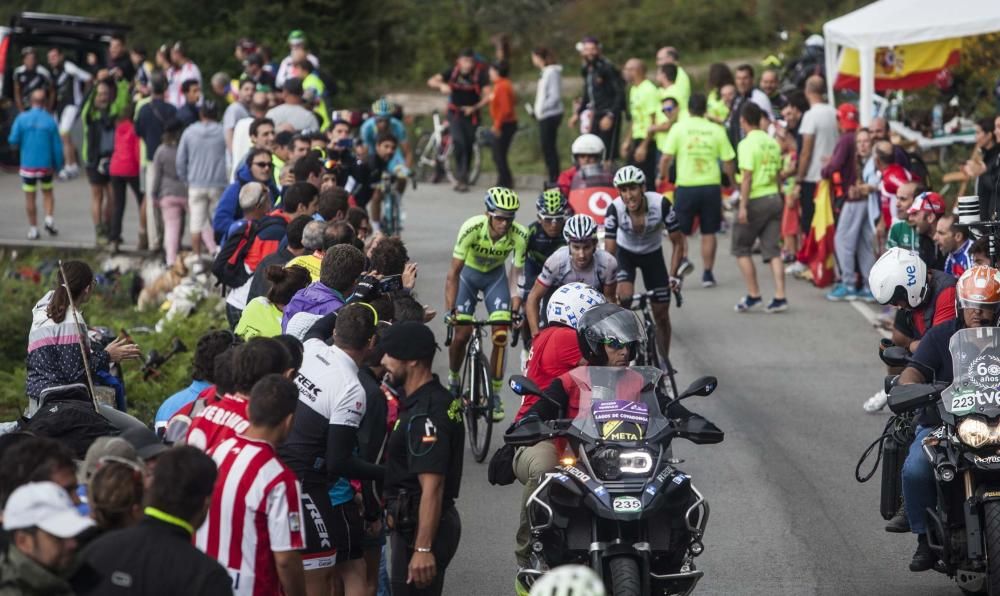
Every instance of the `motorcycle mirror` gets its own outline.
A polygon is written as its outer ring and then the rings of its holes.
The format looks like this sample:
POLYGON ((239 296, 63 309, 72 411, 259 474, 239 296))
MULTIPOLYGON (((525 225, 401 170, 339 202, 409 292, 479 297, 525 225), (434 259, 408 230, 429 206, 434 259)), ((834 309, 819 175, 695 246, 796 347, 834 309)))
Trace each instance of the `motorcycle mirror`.
POLYGON ((880 356, 881 360, 890 367, 905 367, 909 360, 909 353, 905 348, 898 346, 891 346, 881 351, 880 356))
POLYGON ((522 375, 512 375, 509 380, 509 386, 514 392, 516 394, 521 396, 532 395, 542 396, 543 392, 533 381, 522 375))
POLYGON ((707 396, 714 392, 718 385, 718 381, 716 377, 712 376, 706 376, 696 379, 677 399, 678 401, 693 396, 707 396))

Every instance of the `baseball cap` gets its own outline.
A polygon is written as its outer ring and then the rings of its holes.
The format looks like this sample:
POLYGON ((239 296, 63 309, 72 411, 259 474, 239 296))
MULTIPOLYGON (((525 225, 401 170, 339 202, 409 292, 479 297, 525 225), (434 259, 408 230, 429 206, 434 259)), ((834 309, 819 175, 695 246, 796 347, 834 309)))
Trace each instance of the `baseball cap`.
POLYGON ((845 103, 838 106, 837 113, 838 123, 843 130, 848 131, 852 131, 857 129, 859 125, 859 116, 857 107, 849 103, 845 103))
POLYGON ((157 457, 170 448, 161 441, 155 432, 143 426, 134 426, 124 431, 120 436, 130 443, 139 457, 144 461, 157 457))
POLYGON ((292 45, 297 45, 304 44, 306 40, 306 37, 303 31, 298 29, 291 31, 288 37, 288 43, 292 45))
POLYGON ((393 325, 381 331, 378 341, 378 347, 391 357, 400 360, 424 360, 432 358, 438 348, 433 332, 426 324, 415 321, 405 321, 393 325))
POLYGON ((941 196, 935 192, 924 192, 917 196, 906 213, 912 214, 924 211, 940 215, 945 214, 945 203, 941 196))
POLYGON ((88 449, 82 465, 79 470, 78 479, 82 484, 88 484, 99 467, 102 458, 112 456, 136 462, 141 463, 135 447, 124 438, 105 436, 95 440, 88 449))
POLYGON ((7 502, 3 512, 3 528, 7 531, 36 527, 56 537, 65 539, 77 536, 85 530, 94 526, 94 521, 80 514, 64 489, 54 482, 45 481, 25 484, 14 490, 7 502))

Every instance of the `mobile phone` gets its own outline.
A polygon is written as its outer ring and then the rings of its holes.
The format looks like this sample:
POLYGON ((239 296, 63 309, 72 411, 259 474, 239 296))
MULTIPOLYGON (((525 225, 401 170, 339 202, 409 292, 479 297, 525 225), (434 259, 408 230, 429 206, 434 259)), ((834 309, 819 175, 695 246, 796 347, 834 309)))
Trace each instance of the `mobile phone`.
POLYGON ((390 276, 386 276, 381 279, 379 288, 381 293, 388 293, 400 290, 403 287, 402 282, 402 275, 392 275, 390 276))

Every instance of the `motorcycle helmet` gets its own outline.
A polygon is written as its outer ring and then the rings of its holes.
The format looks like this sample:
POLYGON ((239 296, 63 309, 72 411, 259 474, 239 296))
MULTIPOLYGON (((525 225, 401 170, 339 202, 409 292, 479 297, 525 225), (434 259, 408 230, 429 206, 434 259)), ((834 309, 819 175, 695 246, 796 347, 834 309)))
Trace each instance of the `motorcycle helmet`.
POLYGON ((635 313, 618 305, 612 304, 603 304, 589 309, 580 319, 577 325, 577 337, 582 356, 593 366, 603 366, 607 364, 607 355, 604 349, 605 345, 617 345, 626 346, 629 351, 629 360, 634 359, 634 355, 639 345, 648 339, 641 322, 635 313))
POLYGON ((634 184, 641 186, 645 186, 646 181, 645 174, 637 166, 627 165, 619 169, 615 174, 613 183, 616 188, 620 188, 621 186, 634 184))
POLYGON ((1000 270, 987 266, 974 266, 961 275, 956 286, 956 313, 964 327, 964 321, 962 310, 967 308, 980 309, 990 309, 994 311, 992 325, 996 325, 1000 309, 1000 270))
POLYGON ((606 591, 604 585, 596 572, 586 566, 572 564, 557 567, 547 572, 532 585, 529 596, 606 596, 606 591))
POLYGON ((898 305, 904 301, 910 309, 918 307, 927 296, 929 290, 926 265, 916 252, 894 246, 881 256, 871 269, 869 276, 869 285, 872 293, 877 302, 883 305, 898 305))
POLYGON ((557 187, 552 187, 544 190, 539 196, 536 201, 536 209, 540 217, 557 217, 564 216, 566 212, 568 202, 566 198, 557 187))
POLYGON ((561 324, 576 329, 580 319, 589 309, 606 303, 605 296, 589 285, 579 282, 574 282, 562 286, 555 290, 547 303, 546 316, 548 324, 561 324))
POLYGON ((487 189, 484 201, 488 212, 514 216, 519 207, 519 200, 518 196, 514 191, 504 187, 498 186, 487 189))
POLYGON ((571 151, 572 155, 603 155, 605 151, 605 146, 603 141, 597 135, 588 133, 580 136, 575 139, 571 146, 571 151))
POLYGON ((598 228, 596 222, 591 216, 584 214, 577 214, 568 219, 563 230, 563 238, 568 242, 585 242, 597 239, 598 228))

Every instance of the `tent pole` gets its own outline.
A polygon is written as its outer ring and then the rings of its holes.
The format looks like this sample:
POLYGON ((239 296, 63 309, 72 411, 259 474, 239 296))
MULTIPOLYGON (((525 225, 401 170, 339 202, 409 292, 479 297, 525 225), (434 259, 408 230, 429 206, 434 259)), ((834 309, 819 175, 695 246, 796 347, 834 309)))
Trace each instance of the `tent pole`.
POLYGON ((858 49, 860 68, 860 80, 859 84, 860 98, 859 113, 861 126, 869 126, 873 118, 874 105, 875 51, 875 47, 868 45, 862 45, 858 49))
POLYGON ((825 61, 825 67, 828 103, 832 106, 836 106, 834 91, 834 87, 839 67, 839 54, 841 47, 839 44, 828 39, 826 42, 824 59, 825 61))

